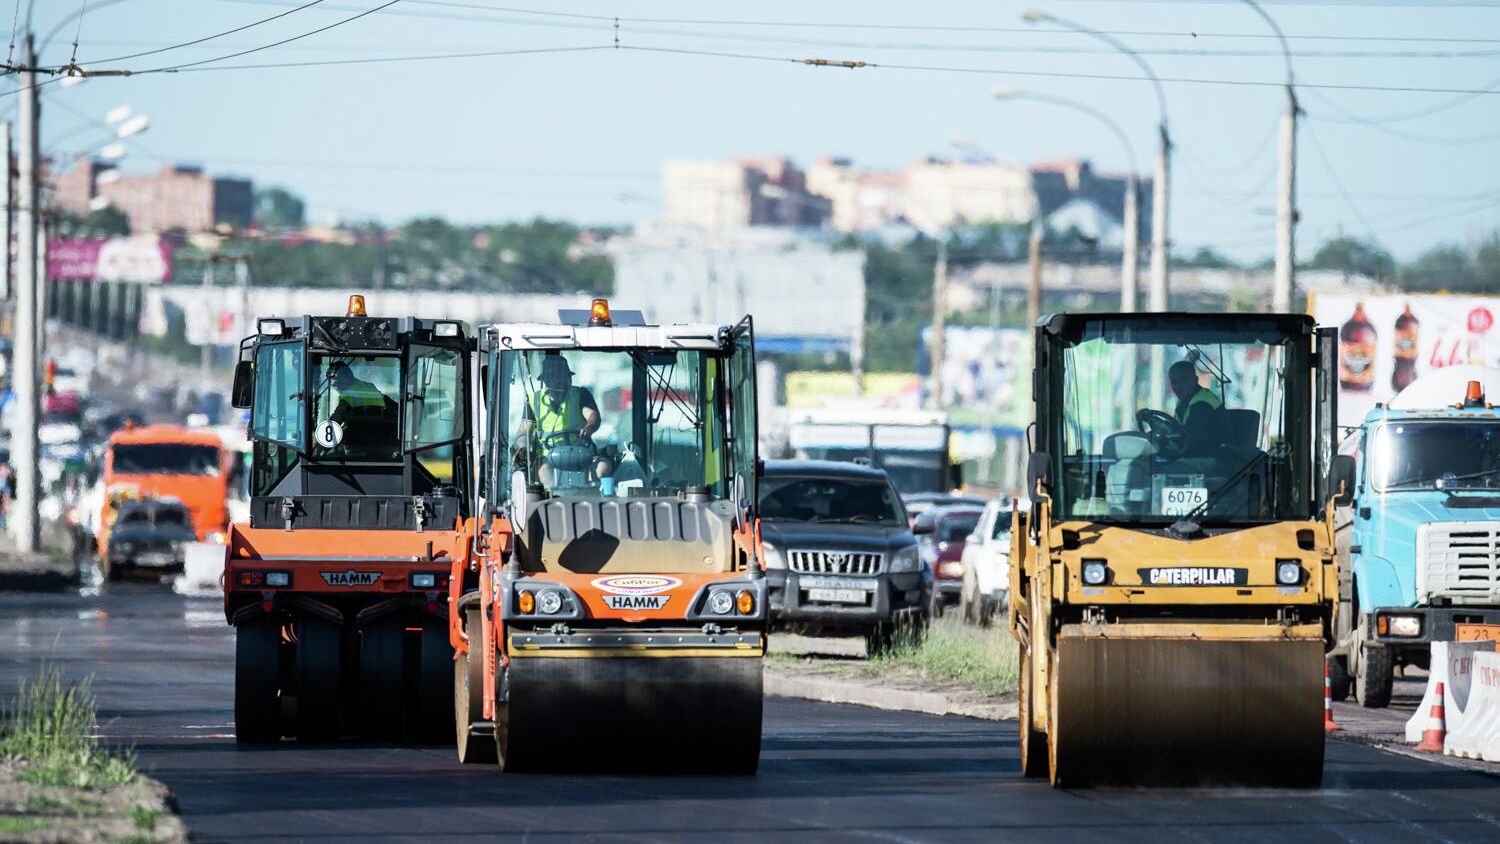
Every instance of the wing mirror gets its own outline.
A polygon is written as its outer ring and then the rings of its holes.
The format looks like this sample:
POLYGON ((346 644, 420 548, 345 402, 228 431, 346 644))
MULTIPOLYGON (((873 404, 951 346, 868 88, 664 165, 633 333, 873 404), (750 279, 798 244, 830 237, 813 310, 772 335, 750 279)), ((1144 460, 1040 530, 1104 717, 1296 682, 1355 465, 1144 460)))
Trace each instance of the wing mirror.
POLYGON ((1051 496, 1052 459, 1049 453, 1039 451, 1030 453, 1027 466, 1027 495, 1034 505, 1039 485, 1044 495, 1051 496))
POLYGON ((1333 457, 1329 469, 1327 487, 1329 497, 1337 507, 1351 506, 1354 501, 1354 489, 1356 464, 1353 455, 1340 454, 1333 457))
POLYGON ((231 394, 231 404, 234 408, 241 409, 249 408, 253 405, 254 389, 254 371, 253 362, 241 360, 236 365, 231 394))

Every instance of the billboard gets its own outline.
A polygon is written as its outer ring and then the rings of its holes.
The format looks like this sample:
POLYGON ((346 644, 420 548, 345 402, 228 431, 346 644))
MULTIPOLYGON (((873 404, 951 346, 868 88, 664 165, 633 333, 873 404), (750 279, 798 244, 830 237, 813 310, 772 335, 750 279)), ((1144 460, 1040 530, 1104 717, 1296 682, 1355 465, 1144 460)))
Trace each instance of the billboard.
MULTIPOLYGON (((1357 424, 1376 403, 1385 403, 1417 379, 1449 367, 1472 365, 1500 366, 1500 298, 1419 294, 1349 294, 1318 294, 1310 299, 1310 308, 1319 325, 1338 328, 1340 356, 1339 414, 1342 425, 1357 424)), ((1456 394, 1451 401, 1463 399, 1456 394)))
MULTIPOLYGON (((1029 382, 1029 362, 1026 332, 1018 328, 990 326, 948 326, 944 330, 943 403, 955 425, 1018 427, 1024 425, 1029 412, 1026 402, 1030 393, 1024 388, 1029 382)), ((928 376, 931 366, 932 327, 922 329, 918 371, 928 376)))
POLYGON ((48 242, 47 277, 51 281, 73 280, 122 281, 159 284, 168 281, 172 271, 172 246, 164 239, 155 237, 134 238, 53 239, 48 242))

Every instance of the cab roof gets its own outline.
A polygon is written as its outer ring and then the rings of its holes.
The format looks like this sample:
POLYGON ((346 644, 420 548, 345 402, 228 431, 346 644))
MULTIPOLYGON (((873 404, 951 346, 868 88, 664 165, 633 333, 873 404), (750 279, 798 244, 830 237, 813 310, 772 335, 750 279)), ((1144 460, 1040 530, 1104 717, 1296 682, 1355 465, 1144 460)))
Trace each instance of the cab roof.
POLYGON ((181 426, 169 424, 154 424, 128 429, 122 429, 115 432, 109 438, 110 444, 179 444, 202 445, 223 448, 222 439, 215 433, 189 429, 181 426))

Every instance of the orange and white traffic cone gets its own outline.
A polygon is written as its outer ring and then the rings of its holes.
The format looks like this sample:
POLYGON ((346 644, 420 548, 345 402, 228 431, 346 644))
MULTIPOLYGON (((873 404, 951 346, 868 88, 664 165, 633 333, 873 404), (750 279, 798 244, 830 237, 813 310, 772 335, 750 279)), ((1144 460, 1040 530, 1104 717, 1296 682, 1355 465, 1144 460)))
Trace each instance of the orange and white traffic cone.
POLYGON ((1419 751, 1442 753, 1444 749, 1446 729, 1444 703, 1444 685, 1441 681, 1436 684, 1436 695, 1435 700, 1431 707, 1427 726, 1420 742, 1415 749, 1419 751))
POLYGON ((1334 721, 1332 706, 1331 685, 1327 663, 1325 659, 1325 681, 1324 698, 1325 720, 1324 728, 1326 732, 1340 731, 1343 728, 1334 721))

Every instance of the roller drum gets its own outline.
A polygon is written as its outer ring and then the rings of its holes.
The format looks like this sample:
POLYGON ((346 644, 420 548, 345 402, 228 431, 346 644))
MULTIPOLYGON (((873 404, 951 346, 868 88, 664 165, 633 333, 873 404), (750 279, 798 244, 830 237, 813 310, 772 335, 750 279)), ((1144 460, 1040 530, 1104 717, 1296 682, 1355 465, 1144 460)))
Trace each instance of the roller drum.
POLYGON ((1109 638, 1063 634, 1058 640, 1053 662, 1050 729, 1047 735, 1054 784, 1066 787, 1094 784, 1265 785, 1316 787, 1321 781, 1324 747, 1321 700, 1323 647, 1321 639, 1273 639, 1109 638))
POLYGON ((758 765, 762 722, 762 663, 758 657, 609 657, 599 658, 527 657, 511 659, 508 670, 508 710, 496 723, 505 770, 753 773, 758 765))

